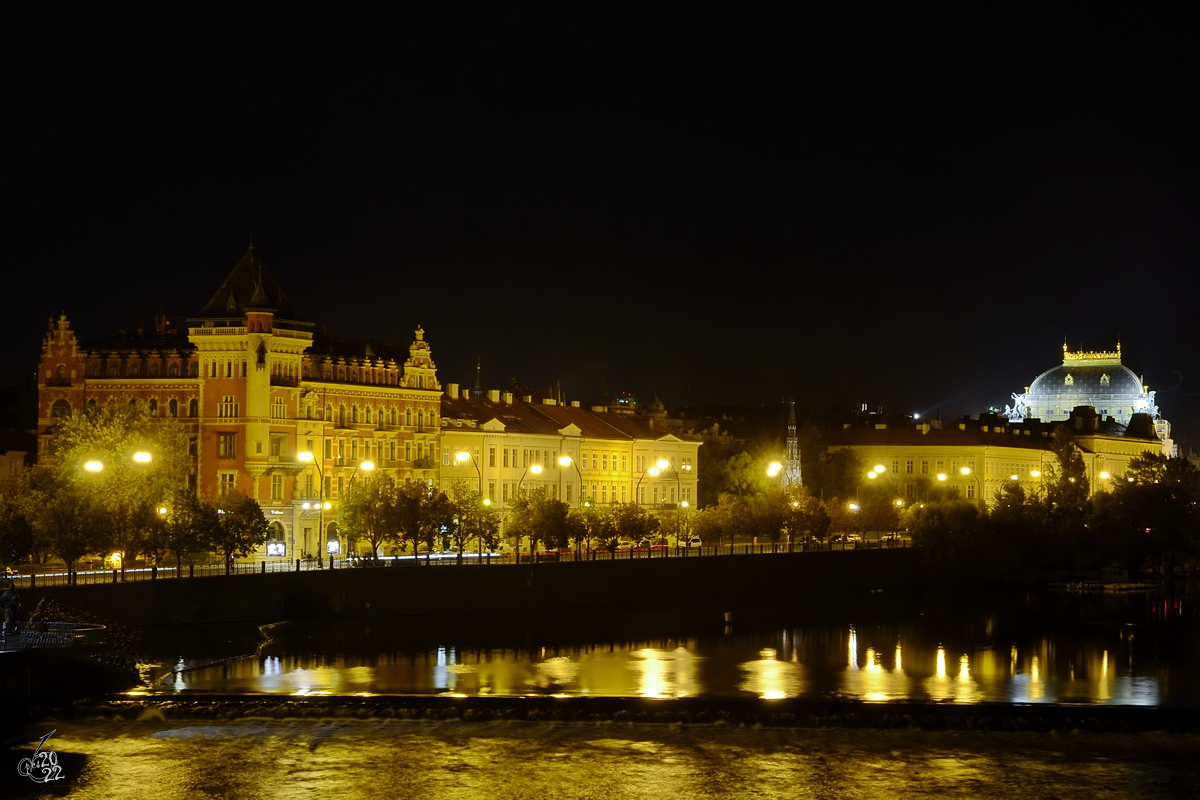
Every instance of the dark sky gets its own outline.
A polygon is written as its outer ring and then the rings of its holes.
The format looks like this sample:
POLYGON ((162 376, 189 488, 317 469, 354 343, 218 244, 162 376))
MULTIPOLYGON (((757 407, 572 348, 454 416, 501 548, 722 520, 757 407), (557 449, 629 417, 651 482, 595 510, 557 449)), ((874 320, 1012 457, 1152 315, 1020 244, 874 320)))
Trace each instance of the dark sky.
POLYGON ((1050 16, 996 7, 994 16, 878 16, 867 8, 777 17, 696 3, 684 16, 647 16, 634 5, 549 16, 528 11, 482 17, 476 7, 444 4, 436 17, 272 10, 228 16, 21 18, 19 42, 6 57, 9 218, 5 230, 9 302, 1 324, 10 346, 0 380, 15 384, 31 373, 47 316, 65 310, 86 340, 144 324, 159 310, 180 319, 202 307, 253 239, 300 311, 338 335, 407 343, 423 324, 444 381, 471 383, 480 357, 488 385, 562 383, 571 397, 587 399, 608 386, 677 403, 772 404, 788 394, 814 413, 834 404, 956 416, 1003 404, 1059 359, 1064 336, 1073 348, 1111 349, 1120 337, 1127 364, 1150 384, 1181 440, 1199 447, 1197 98, 1190 20, 1127 8, 1118 16, 1050 16))

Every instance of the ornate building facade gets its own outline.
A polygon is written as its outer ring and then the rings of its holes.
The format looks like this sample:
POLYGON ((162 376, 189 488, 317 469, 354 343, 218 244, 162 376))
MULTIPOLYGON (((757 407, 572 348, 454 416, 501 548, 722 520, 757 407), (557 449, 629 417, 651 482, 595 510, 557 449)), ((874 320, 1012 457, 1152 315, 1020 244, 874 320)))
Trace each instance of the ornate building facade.
POLYGON ((342 546, 336 531, 336 503, 362 468, 382 469, 397 479, 436 483, 441 390, 430 348, 420 327, 407 351, 382 345, 336 342, 316 334, 315 325, 298 314, 251 246, 204 308, 179 331, 160 318, 150 330, 124 331, 115 337, 80 344, 65 315, 53 320, 44 339, 39 367, 38 458, 42 464, 52 458, 51 442, 57 420, 90 406, 110 402, 144 402, 152 415, 177 418, 192 433, 193 487, 205 497, 234 489, 258 500, 271 523, 272 535, 263 555, 286 558, 337 552, 342 546))
POLYGON ((1007 483, 1016 482, 1032 497, 1042 491, 1042 479, 1047 467, 1058 463, 1050 447, 1054 428, 1066 424, 1083 456, 1091 494, 1110 488, 1124 474, 1133 456, 1162 449, 1148 414, 1133 414, 1126 426, 1102 417, 1089 407, 1078 407, 1062 422, 1043 422, 1033 419, 1013 423, 1000 414, 984 415, 974 420, 966 418, 950 423, 883 422, 849 425, 824 437, 827 453, 844 447, 857 453, 865 468, 860 484, 868 482, 889 486, 894 496, 906 502, 926 499, 929 488, 936 485, 956 487, 961 497, 981 506, 994 504, 996 492, 1007 483))
POLYGON ((444 482, 457 478, 477 487, 503 514, 520 492, 537 488, 575 508, 585 500, 598 505, 631 501, 658 510, 695 507, 699 437, 672 432, 656 422, 653 410, 642 417, 613 411, 606 406, 583 408, 576 401, 565 405, 556 398, 514 397, 513 393, 490 390, 481 398, 455 384, 448 384, 442 403, 442 450, 441 473, 444 482))

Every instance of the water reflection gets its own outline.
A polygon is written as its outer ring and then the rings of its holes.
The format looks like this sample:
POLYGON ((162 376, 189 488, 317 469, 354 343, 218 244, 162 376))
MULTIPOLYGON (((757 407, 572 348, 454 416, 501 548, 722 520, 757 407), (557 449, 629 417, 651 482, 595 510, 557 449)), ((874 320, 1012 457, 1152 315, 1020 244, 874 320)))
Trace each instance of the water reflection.
MULTIPOLYGON (((535 631, 548 644, 521 648, 423 643, 422 639, 446 634, 411 631, 400 623, 389 629, 384 621, 331 623, 324 629, 295 629, 258 655, 206 665, 200 657, 179 659, 157 687, 174 693, 239 692, 278 694, 358 694, 632 696, 659 698, 749 694, 765 699, 849 697, 873 703, 917 698, 952 703, 1006 702, 1011 703, 1171 704, 1200 705, 1183 643, 1169 648, 1171 631, 1142 626, 1136 638, 1129 623, 1045 626, 1041 633, 1006 622, 1004 615, 990 611, 974 620, 915 620, 842 624, 810 624, 729 631, 719 624, 683 637, 583 642, 552 646, 568 637, 547 628, 535 631)), ((1194 627, 1175 632, 1184 642, 1200 646, 1194 627)), ((1155 623, 1168 627, 1179 615, 1155 623)), ((515 641, 535 635, 524 629, 515 641)))

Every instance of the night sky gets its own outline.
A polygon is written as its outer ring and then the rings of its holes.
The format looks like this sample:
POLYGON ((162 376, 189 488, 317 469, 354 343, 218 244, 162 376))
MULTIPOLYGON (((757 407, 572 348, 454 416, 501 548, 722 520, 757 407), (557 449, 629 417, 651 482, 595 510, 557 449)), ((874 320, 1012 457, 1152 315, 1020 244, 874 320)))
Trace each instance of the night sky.
POLYGON ((771 404, 791 395, 810 414, 835 405, 951 417, 1001 406, 1059 360, 1064 337, 1074 349, 1111 349, 1121 340, 1126 364, 1149 383, 1180 441, 1200 448, 1200 397, 1197 143, 1200 139, 1192 21, 1149 11, 1078 6, 1081 16, 996 6, 995 16, 879 15, 870 7, 786 17, 697 3, 678 16, 648 16, 637 6, 595 6, 550 17, 530 10, 483 16, 476 7, 444 4, 438 16, 372 16, 333 9, 305 18, 296 6, 223 17, 116 18, 58 10, 55 18, 18 18, 6 63, 8 157, 3 384, 16 385, 31 376, 48 316, 66 311, 85 341, 142 325, 162 311, 178 321, 201 308, 253 240, 300 312, 338 336, 408 344, 418 323, 425 328, 443 382, 473 383, 477 357, 489 387, 560 384, 574 400, 624 390, 678 404, 771 404))

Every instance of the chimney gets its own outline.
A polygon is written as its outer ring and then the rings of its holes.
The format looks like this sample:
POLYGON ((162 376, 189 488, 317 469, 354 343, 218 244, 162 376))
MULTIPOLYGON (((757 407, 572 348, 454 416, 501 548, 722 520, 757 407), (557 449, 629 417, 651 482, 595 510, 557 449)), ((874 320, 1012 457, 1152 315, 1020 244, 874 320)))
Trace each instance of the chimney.
POLYGON ((469 400, 471 397, 471 390, 466 388, 461 388, 461 399, 465 400, 469 400))
POLYGON ((574 400, 576 401, 571 401, 570 406, 573 408, 579 408, 580 406, 580 401, 574 400))
POLYGON ((488 390, 487 395, 489 401, 495 403, 500 403, 500 391, 495 389, 492 390, 488 390))
POLYGON ((522 402, 527 403, 532 403, 532 395, 526 395, 522 396, 522 402))
POLYGON ((459 383, 447 383, 445 391, 446 395, 451 399, 455 399, 459 393, 459 383))
POLYGON ((513 401, 513 396, 512 392, 502 392, 502 398, 503 402, 507 405, 511 405, 513 401))

